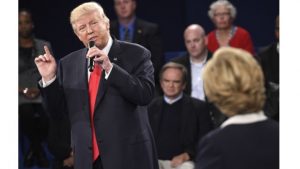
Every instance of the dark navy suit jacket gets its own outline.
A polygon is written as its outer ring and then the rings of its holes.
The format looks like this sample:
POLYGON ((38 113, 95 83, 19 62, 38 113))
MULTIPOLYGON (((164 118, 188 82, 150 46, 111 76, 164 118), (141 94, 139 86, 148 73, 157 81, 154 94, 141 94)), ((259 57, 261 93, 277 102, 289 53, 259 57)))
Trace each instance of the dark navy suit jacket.
POLYGON ((279 127, 278 123, 269 119, 264 121, 248 124, 241 124, 229 125, 223 128, 219 128, 213 131, 204 137, 200 143, 198 149, 198 154, 196 160, 196 169, 279 169, 279 127))
MULTIPOLYGON (((114 40, 108 55, 114 66, 107 80, 104 77, 105 73, 103 72, 96 100, 94 120, 96 135, 103 167, 107 169, 158 169, 156 153, 155 147, 150 125, 148 121, 147 110, 145 106, 151 101, 154 93, 154 86, 153 67, 150 59, 151 55, 149 51, 143 47, 139 45, 114 40)), ((92 152, 91 145, 92 141, 91 130, 88 85, 87 60, 86 58, 87 48, 85 48, 74 52, 62 58, 58 66, 58 71, 56 80, 46 88, 42 88, 42 93, 46 107, 51 112, 61 112, 68 113, 71 125, 71 145, 74 152, 76 169, 92 169, 92 152)))

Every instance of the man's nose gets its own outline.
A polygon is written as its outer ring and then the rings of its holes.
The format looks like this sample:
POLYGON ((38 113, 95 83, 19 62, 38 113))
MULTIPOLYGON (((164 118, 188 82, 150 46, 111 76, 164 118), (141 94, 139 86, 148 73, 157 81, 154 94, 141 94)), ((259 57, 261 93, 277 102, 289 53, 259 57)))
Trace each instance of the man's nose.
POLYGON ((93 30, 90 25, 87 25, 87 33, 89 34, 93 33, 93 30))

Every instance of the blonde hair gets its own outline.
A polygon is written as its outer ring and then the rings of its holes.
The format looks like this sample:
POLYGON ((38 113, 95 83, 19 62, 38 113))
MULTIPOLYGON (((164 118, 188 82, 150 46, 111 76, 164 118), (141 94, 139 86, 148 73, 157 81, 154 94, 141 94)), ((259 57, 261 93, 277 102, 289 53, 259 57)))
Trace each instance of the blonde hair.
POLYGON ((222 47, 215 52, 211 60, 209 60, 203 72, 204 89, 209 100, 215 104, 225 115, 230 116, 237 114, 243 114, 257 112, 262 109, 265 101, 265 94, 264 79, 261 67, 250 53, 241 49, 234 48, 230 47, 222 47))
POLYGON ((213 19, 215 11, 219 6, 223 6, 227 7, 228 10, 229 8, 231 18, 234 18, 232 19, 236 18, 237 11, 234 5, 228 1, 226 0, 218 0, 214 2, 210 5, 210 11, 209 9, 208 14, 211 20, 212 19, 213 19))
POLYGON ((75 31, 75 23, 79 17, 85 14, 93 12, 98 12, 100 17, 102 17, 106 23, 109 24, 109 19, 105 14, 103 9, 100 4, 99 4, 95 2, 88 2, 80 5, 71 11, 70 18, 70 22, 74 31, 75 31))

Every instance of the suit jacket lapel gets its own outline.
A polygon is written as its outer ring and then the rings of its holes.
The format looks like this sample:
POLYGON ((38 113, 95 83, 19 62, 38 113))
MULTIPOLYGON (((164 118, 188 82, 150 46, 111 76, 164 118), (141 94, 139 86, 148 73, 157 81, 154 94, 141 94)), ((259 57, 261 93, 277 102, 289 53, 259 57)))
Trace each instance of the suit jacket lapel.
POLYGON ((191 69, 190 57, 189 54, 186 54, 185 58, 185 62, 184 60, 188 74, 187 77, 187 83, 188 81, 185 91, 189 94, 187 95, 191 95, 192 86, 192 82, 191 69))
POLYGON ((141 41, 143 30, 141 25, 137 17, 134 24, 134 30, 133 41, 134 43, 138 43, 138 45, 141 41))

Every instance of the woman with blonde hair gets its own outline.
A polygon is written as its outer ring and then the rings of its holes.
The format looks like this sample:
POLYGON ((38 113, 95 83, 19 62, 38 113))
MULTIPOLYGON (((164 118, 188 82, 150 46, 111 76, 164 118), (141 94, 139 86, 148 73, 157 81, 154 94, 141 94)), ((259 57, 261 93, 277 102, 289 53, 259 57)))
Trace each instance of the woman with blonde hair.
POLYGON ((210 61, 207 64, 203 73, 204 88, 209 101, 215 104, 228 118, 219 128, 205 136, 200 142, 198 148, 198 154, 196 160, 196 169, 249 169, 279 169, 279 126, 277 122, 267 118, 262 110, 266 96, 265 97, 264 79, 262 71, 259 65, 251 54, 241 49, 229 47, 224 47, 217 50, 210 61))

